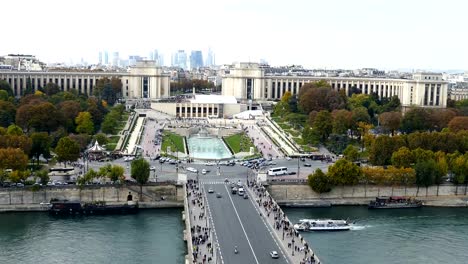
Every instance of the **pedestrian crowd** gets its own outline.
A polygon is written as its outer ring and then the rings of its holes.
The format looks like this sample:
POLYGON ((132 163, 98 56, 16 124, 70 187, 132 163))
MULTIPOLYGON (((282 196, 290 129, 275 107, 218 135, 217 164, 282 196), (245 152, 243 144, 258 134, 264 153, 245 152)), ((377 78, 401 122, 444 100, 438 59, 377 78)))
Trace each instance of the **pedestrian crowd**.
POLYGON ((298 231, 294 229, 293 224, 289 220, 281 209, 272 198, 263 186, 259 185, 254 182, 252 182, 247 185, 251 186, 253 190, 257 197, 255 200, 260 209, 261 208, 268 219, 273 221, 273 227, 277 230, 282 232, 282 238, 283 242, 286 238, 287 243, 287 247, 292 250, 292 256, 299 253, 303 253, 304 255, 301 260, 299 264, 319 264, 320 262, 315 256, 312 250, 307 243, 299 233, 298 231), (270 216, 273 216, 273 219, 270 219, 270 216), (298 240, 300 243, 295 242, 298 240))
POLYGON ((189 179, 186 185, 187 192, 188 204, 190 211, 190 215, 193 215, 193 219, 191 222, 191 233, 193 249, 193 263, 202 264, 208 263, 212 263, 213 256, 214 252, 213 253, 212 237, 210 239, 211 229, 206 218, 205 211, 205 205, 203 201, 203 191, 200 189, 198 181, 196 180, 189 179))

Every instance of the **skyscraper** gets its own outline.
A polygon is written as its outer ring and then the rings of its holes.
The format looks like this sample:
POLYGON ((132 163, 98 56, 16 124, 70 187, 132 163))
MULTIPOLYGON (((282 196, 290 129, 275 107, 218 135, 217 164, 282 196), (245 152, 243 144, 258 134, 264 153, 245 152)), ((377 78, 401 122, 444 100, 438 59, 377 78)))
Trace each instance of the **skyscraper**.
POLYGON ((104 64, 107 65, 109 64, 109 60, 108 51, 105 51, 104 56, 104 64))
POLYGON ((102 55, 103 55, 101 50, 99 53, 99 65, 102 65, 102 61, 103 63, 102 58, 103 60, 102 55))
POLYGON ((196 69, 202 67, 203 67, 203 61, 202 52, 198 50, 194 50, 196 51, 191 51, 190 60, 190 68, 192 69, 196 69))
POLYGON ((215 64, 215 56, 212 50, 210 49, 212 48, 209 48, 208 53, 206 59, 206 61, 205 66, 210 67, 210 66, 214 66, 215 64))
POLYGON ((177 52, 173 54, 172 59, 172 66, 179 67, 185 70, 186 68, 187 70, 187 55, 184 50, 178 50, 177 52))
POLYGON ((113 57, 112 66, 119 66, 119 52, 113 52, 113 57))

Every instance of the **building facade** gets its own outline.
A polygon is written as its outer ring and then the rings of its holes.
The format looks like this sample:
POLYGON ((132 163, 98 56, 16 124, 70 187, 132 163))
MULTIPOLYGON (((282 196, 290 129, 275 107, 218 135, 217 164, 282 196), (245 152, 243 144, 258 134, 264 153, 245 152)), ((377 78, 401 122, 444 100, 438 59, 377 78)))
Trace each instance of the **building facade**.
POLYGON ((324 77, 289 75, 285 74, 277 75, 265 74, 265 70, 256 63, 236 63, 223 78, 222 83, 222 95, 233 96, 240 100, 255 100, 259 101, 276 100, 280 99, 287 90, 294 95, 298 94, 302 86, 306 83, 323 80, 329 83, 332 89, 339 90, 345 90, 346 95, 350 95, 351 91, 357 91, 363 94, 369 94, 376 93, 380 98, 391 97, 395 95, 399 98, 403 107, 408 107, 413 106, 435 108, 446 108, 448 89, 448 83, 442 79, 442 74, 434 73, 415 73, 411 79, 373 78, 349 77, 324 77))
POLYGON ((4 80, 9 83, 16 97, 20 97, 27 88, 28 82, 34 91, 44 87, 48 83, 54 83, 58 85, 62 91, 69 91, 74 89, 81 93, 89 95, 93 95, 93 90, 98 80, 102 78, 119 78, 122 82, 122 92, 123 98, 133 99, 137 98, 156 99, 169 97, 170 87, 169 75, 164 73, 160 67, 156 67, 154 61, 140 61, 127 72, 55 72, 39 71, 35 72, 23 71, 0 71, 0 79, 4 80))

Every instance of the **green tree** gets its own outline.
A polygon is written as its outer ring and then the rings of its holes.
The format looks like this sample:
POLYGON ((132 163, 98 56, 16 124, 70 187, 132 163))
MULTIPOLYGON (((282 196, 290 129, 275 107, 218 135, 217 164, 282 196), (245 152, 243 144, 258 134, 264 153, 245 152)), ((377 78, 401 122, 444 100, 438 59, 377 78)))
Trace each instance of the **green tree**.
POLYGON ((437 165, 435 161, 431 159, 430 160, 426 160, 422 161, 416 163, 414 169, 415 169, 416 177, 416 183, 418 186, 422 186, 426 187, 426 196, 427 194, 427 187, 434 184, 435 182, 437 171, 437 165))
POLYGON ((291 113, 287 115, 286 118, 291 125, 296 129, 303 127, 305 123, 306 119, 307 116, 302 114, 296 113, 291 113))
POLYGON ((9 97, 14 95, 10 85, 7 81, 3 80, 0 80, 0 90, 3 90, 7 92, 9 97))
POLYGON ((87 184, 92 183, 94 179, 99 177, 97 172, 93 169, 90 169, 89 171, 82 176, 78 178, 77 183, 79 185, 83 185, 87 184))
POLYGON ((112 168, 112 166, 111 164, 107 164, 99 168, 98 172, 97 173, 98 178, 107 178, 109 175, 112 168))
POLYGON ((397 137, 390 137, 386 135, 381 135, 383 136, 376 137, 371 146, 369 152, 369 156, 370 162, 374 165, 380 166, 387 165, 391 164, 391 159, 393 152, 397 151, 401 147, 405 145, 401 138, 397 137))
POLYGON ((33 156, 36 158, 37 164, 39 164, 39 159, 41 154, 42 155, 46 158, 50 158, 50 148, 51 140, 46 132, 34 132, 36 133, 32 133, 30 137, 32 141, 31 154, 33 156))
POLYGON ((142 185, 146 183, 147 183, 148 180, 150 175, 150 167, 148 161, 142 158, 140 158, 133 161, 132 160, 131 167, 131 177, 137 181, 140 185, 140 199, 142 196, 142 185))
POLYGON ((289 104, 286 102, 281 101, 277 103, 274 108, 274 115, 277 116, 284 116, 290 112, 289 104))
POLYGON ((114 183, 119 180, 122 182, 123 182, 125 178, 124 175, 124 168, 121 166, 117 165, 113 165, 109 173, 109 179, 114 183))
POLYGON ((405 132, 406 133, 410 133, 416 131, 425 131, 430 129, 431 127, 430 122, 429 124, 430 115, 429 111, 425 109, 421 108, 414 108, 410 110, 409 110, 404 116, 401 123, 401 131, 405 132))
POLYGON ((76 116, 75 122, 77 125, 76 130, 78 133, 91 134, 94 132, 94 126, 92 120, 91 114, 88 112, 80 112, 77 117, 76 116))
POLYGON ((103 133, 99 133, 94 136, 95 141, 96 139, 100 145, 106 145, 108 143, 108 139, 106 135, 103 133))
POLYGON ((328 174, 334 184, 339 185, 354 185, 358 183, 362 175, 362 171, 359 166, 345 159, 340 159, 333 165, 328 168, 328 174))
POLYGON ((354 161, 358 160, 359 156, 359 152, 357 148, 352 145, 348 145, 344 151, 343 150, 344 157, 348 160, 353 162, 354 161))
POLYGON ((64 162, 64 166, 66 167, 66 162, 71 162, 75 161, 79 158, 80 152, 80 148, 77 142, 73 140, 69 137, 64 137, 59 140, 59 141, 56 148, 55 149, 55 153, 57 154, 57 158, 59 162, 64 162))
POLYGON ((9 126, 8 126, 7 130, 7 134, 10 135, 15 135, 20 136, 24 134, 22 129, 19 127, 13 124, 9 126))
POLYGON ((413 162, 413 156, 411 151, 406 147, 402 147, 398 149, 398 151, 393 152, 392 156, 391 157, 391 164, 398 168, 409 168, 413 162))
POLYGON ((323 193, 331 191, 332 186, 333 186, 329 177, 319 169, 316 169, 316 171, 308 176, 308 183, 309 185, 312 189, 313 190, 318 193, 323 193))
POLYGON ((332 117, 329 111, 325 110, 323 110, 319 112, 315 118, 313 126, 313 129, 317 131, 320 135, 320 136, 323 142, 324 141, 328 138, 332 131, 333 127, 332 117))
POLYGON ((330 85, 326 81, 322 81, 307 83, 302 86, 299 92, 298 96, 299 100, 298 104, 300 109, 306 114, 308 114, 312 111, 318 111, 327 110, 332 111, 336 109, 343 109, 346 105, 346 96, 336 91, 331 89, 330 85))
POLYGON ((48 174, 48 171, 46 170, 41 170, 36 172, 36 178, 37 176, 40 180, 40 182, 42 185, 46 185, 49 182, 50 178, 48 174))
POLYGON ((10 181, 16 183, 23 182, 29 177, 30 173, 29 171, 25 171, 15 170, 10 173, 8 178, 9 178, 10 181))
POLYGON ((54 95, 60 92, 60 88, 57 84, 50 82, 45 85, 44 89, 45 95, 46 93, 49 97, 50 96, 54 95))
MULTIPOLYGON (((16 107, 15 106, 12 102, 0 100, 0 126, 7 127, 15 122, 16 111, 16 107)), ((3 91, 3 92, 7 93, 4 91, 3 91)), ((1 89, 0 92, 2 91, 1 89)))

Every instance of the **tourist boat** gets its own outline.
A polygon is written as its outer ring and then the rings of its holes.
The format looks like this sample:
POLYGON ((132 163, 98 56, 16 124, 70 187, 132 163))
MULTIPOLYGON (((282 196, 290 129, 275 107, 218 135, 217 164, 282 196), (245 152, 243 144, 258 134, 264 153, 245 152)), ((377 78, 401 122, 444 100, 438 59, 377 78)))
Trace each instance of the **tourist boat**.
POLYGON ((350 230, 351 226, 346 220, 323 219, 301 219, 298 223, 294 225, 294 228, 299 231, 345 231, 350 230))
POLYGON ((368 208, 371 209, 396 209, 413 208, 417 208, 422 207, 422 202, 413 198, 406 197, 400 196, 384 196, 382 197, 376 197, 375 201, 371 201, 369 204, 368 208))
POLYGON ((108 205, 104 202, 84 203, 77 201, 59 200, 49 202, 49 207, 48 212, 52 215, 97 215, 120 214, 133 214, 137 213, 139 208, 138 203, 133 201, 129 201, 125 204, 113 205, 108 205))

